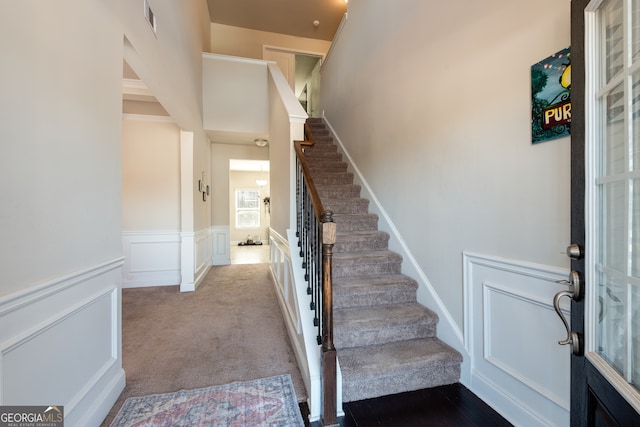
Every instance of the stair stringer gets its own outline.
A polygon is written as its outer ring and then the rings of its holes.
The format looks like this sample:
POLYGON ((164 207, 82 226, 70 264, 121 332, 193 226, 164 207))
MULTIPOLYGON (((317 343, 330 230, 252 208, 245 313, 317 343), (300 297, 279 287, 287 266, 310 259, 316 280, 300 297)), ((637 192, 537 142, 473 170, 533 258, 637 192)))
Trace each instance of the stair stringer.
POLYGON ((370 200, 369 212, 378 215, 378 229, 386 232, 390 235, 389 244, 389 249, 401 255, 403 259, 402 268, 402 273, 414 279, 418 284, 417 299, 418 303, 432 310, 438 315, 439 319, 437 330, 437 337, 460 353, 463 357, 463 361, 460 366, 460 382, 470 388, 471 378, 471 367, 470 354, 465 346, 462 330, 457 326, 450 313, 408 247, 404 239, 349 154, 327 117, 323 115, 323 119, 333 138, 338 147, 338 151, 343 155, 349 169, 354 175, 354 183, 361 186, 361 197, 370 200))

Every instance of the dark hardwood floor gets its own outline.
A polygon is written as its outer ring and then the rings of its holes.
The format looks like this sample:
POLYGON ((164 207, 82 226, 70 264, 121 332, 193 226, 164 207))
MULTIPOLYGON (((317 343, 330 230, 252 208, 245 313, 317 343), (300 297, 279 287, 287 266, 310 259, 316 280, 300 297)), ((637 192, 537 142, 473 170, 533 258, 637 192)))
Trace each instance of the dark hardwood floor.
MULTIPOLYGON (((460 383, 445 386, 354 402, 350 402, 343 405, 345 416, 340 419, 340 427, 367 427, 371 426, 390 427, 456 426, 487 427, 512 426, 506 420, 460 383)), ((300 405, 304 420, 307 420, 309 411, 305 403, 300 405)), ((306 423, 306 427, 315 427, 318 423, 306 423)))

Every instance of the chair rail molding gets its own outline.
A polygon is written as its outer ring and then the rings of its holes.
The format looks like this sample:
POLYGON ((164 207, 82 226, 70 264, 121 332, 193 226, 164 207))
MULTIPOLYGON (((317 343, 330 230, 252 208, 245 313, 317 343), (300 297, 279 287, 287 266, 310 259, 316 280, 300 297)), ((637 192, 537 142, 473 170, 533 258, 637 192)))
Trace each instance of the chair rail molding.
POLYGON ((0 405, 40 405, 54 402, 65 406, 65 423, 69 425, 99 425, 106 416, 124 388, 125 374, 122 365, 121 342, 121 292, 120 283, 124 258, 117 258, 31 287, 0 299, 0 405), (43 387, 43 381, 50 385, 43 387))

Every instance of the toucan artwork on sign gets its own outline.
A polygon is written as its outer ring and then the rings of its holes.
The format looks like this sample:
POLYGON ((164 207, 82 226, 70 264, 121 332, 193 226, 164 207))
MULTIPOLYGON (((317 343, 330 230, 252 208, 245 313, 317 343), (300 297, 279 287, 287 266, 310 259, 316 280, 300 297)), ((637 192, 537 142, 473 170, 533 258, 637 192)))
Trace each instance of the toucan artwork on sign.
POLYGON ((535 144, 570 135, 571 109, 570 89, 571 81, 570 48, 568 47, 535 64, 531 68, 532 125, 532 143, 535 144))

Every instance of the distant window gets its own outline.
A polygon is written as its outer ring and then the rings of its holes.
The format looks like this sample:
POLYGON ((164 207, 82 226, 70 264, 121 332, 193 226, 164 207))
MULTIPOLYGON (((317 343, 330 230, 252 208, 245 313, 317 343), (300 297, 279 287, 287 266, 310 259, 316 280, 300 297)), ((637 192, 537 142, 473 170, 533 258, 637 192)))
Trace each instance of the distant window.
POLYGON ((144 15, 151 27, 155 35, 156 33, 157 35, 157 22, 156 17, 149 5, 148 0, 144 0, 144 15))
POLYGON ((260 195, 259 190, 251 189, 237 189, 235 192, 236 206, 235 215, 236 219, 235 223, 237 228, 256 228, 260 227, 260 195))

